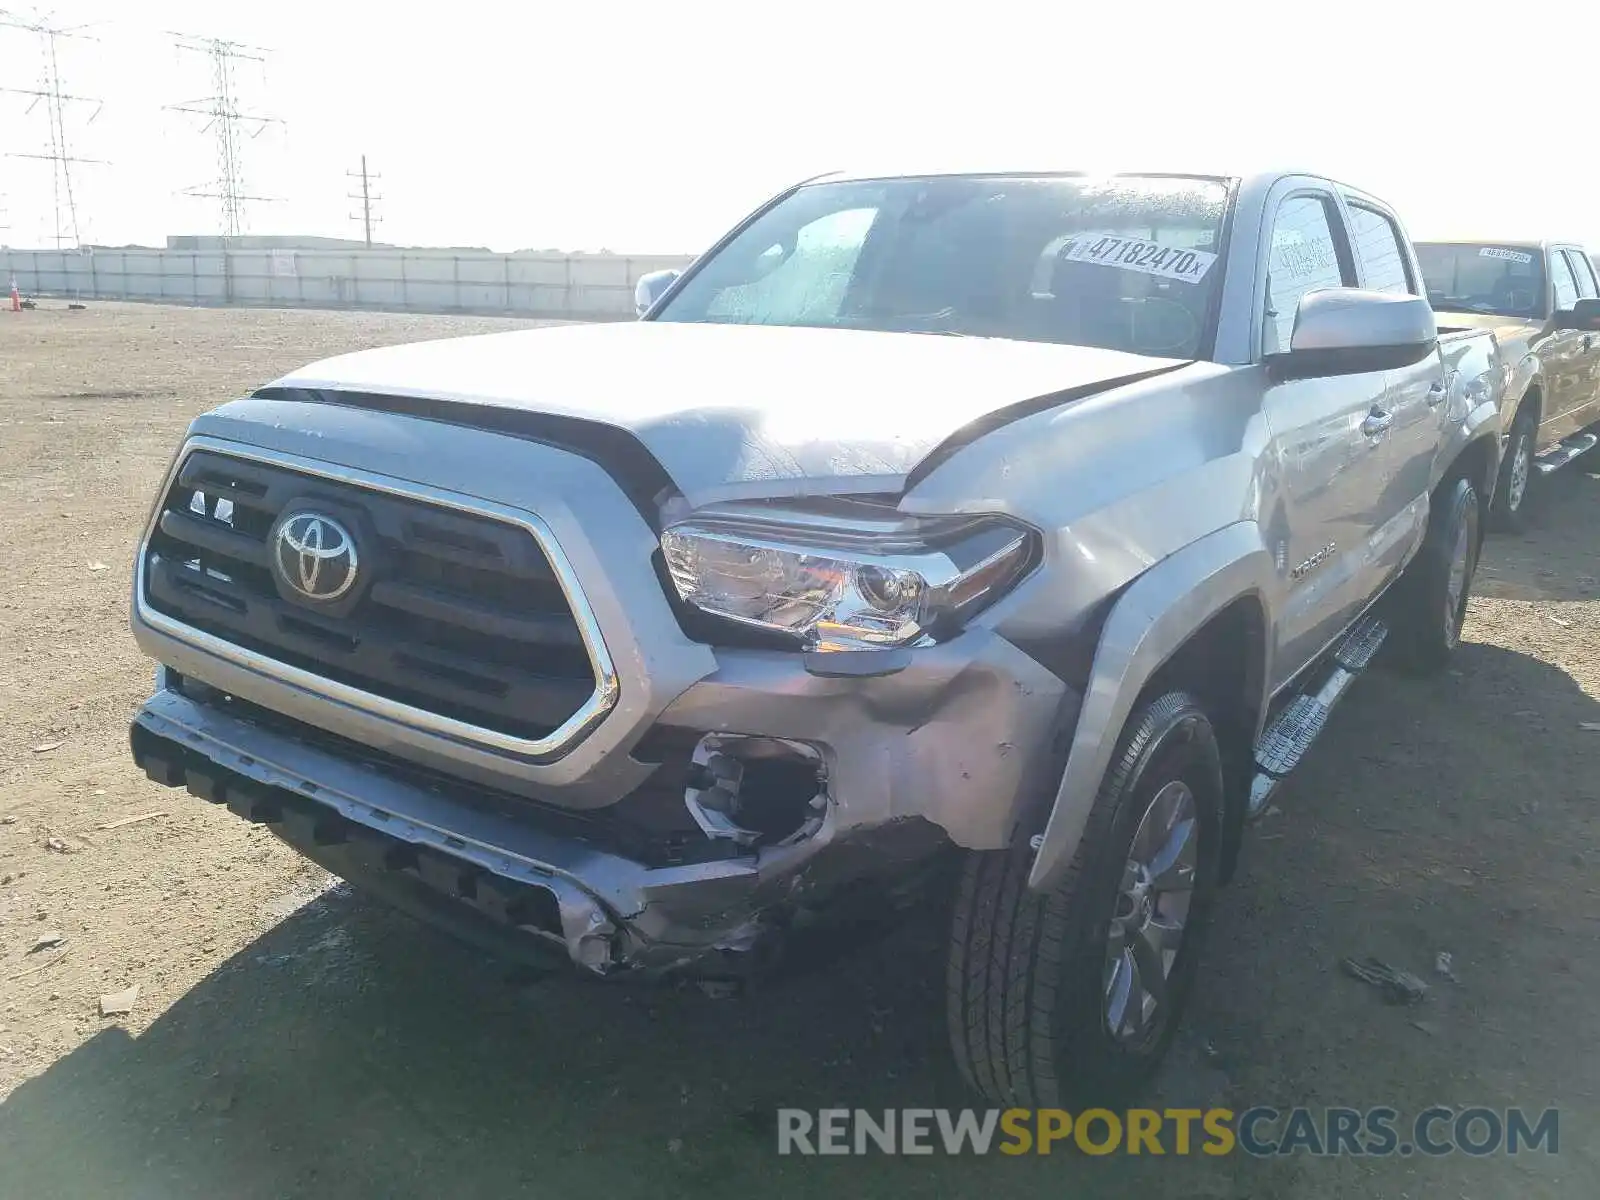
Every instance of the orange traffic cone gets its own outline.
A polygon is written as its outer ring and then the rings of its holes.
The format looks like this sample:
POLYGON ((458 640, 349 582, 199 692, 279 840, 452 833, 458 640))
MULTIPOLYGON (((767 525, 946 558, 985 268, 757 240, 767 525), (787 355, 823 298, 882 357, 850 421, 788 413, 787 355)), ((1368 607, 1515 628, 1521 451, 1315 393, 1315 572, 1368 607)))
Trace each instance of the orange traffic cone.
POLYGON ((20 293, 16 279, 14 276, 11 280, 10 292, 11 306, 11 311, 16 312, 21 312, 21 298, 20 293))

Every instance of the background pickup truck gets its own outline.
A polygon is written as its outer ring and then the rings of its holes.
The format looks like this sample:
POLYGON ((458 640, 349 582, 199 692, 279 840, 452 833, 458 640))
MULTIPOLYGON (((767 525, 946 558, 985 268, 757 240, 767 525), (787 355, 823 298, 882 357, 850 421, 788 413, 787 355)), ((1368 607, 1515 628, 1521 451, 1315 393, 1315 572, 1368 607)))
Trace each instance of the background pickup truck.
POLYGON ((171 465, 137 556, 132 611, 134 636, 163 668, 130 733, 145 773, 265 824, 305 854, 396 904, 507 954, 555 955, 593 975, 734 977, 767 968, 799 931, 821 936, 934 899, 950 911, 948 1001, 954 1054, 970 1084, 996 1102, 1042 1104, 1128 1092, 1163 1055, 1189 993, 1216 890, 1231 874, 1243 830, 1323 728, 1330 709, 1386 643, 1400 664, 1436 670, 1456 647, 1498 463, 1502 366, 1492 333, 1438 334, 1409 242, 1390 209, 1358 190, 1306 175, 832 175, 782 193, 676 278, 651 279, 639 323, 526 331, 373 350, 312 365, 197 419, 171 465))
POLYGON ((1576 244, 1512 241, 1423 242, 1416 245, 1430 301, 1448 327, 1491 330, 1496 334, 1508 373, 1502 422, 1506 443, 1493 513, 1496 525, 1513 531, 1521 528, 1538 476, 1555 470, 1600 444, 1600 289, 1590 257, 1576 244))

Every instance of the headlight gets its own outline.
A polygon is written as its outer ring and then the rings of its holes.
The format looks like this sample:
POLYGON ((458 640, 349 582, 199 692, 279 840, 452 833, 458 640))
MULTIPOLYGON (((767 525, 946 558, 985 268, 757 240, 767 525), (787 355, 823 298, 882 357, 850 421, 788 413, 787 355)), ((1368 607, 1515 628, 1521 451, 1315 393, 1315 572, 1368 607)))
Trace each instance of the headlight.
POLYGON ((792 521, 760 513, 705 513, 664 531, 661 542, 669 575, 682 600, 714 616, 790 636, 803 649, 856 650, 909 645, 952 628, 1012 587, 1033 559, 1032 532, 998 519, 932 521, 913 524, 876 522, 837 525, 792 514, 792 521))

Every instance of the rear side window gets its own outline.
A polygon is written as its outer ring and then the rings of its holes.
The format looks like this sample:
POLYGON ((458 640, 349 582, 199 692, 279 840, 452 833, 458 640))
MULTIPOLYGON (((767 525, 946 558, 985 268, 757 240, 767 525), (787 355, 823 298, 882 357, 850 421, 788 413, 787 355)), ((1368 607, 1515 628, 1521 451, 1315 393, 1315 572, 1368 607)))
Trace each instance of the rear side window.
POLYGON ((1353 244, 1362 268, 1364 287, 1379 291, 1416 294, 1399 232, 1392 220, 1376 210, 1354 203, 1349 208, 1353 244))
POLYGON ((1351 285, 1353 280, 1341 258, 1339 240, 1335 233, 1338 218, 1330 196, 1300 195, 1283 200, 1273 221, 1269 254, 1266 305, 1262 334, 1264 355, 1288 351, 1298 306, 1302 296, 1313 291, 1351 285))
POLYGON ((1564 252, 1575 278, 1580 298, 1595 298, 1600 297, 1592 267, 1587 257, 1580 251, 1569 250, 1564 252))
POLYGON ((1579 295, 1577 284, 1565 255, 1559 252, 1551 253, 1551 272, 1554 297, 1554 306, 1557 311, 1570 311, 1574 306, 1579 295))

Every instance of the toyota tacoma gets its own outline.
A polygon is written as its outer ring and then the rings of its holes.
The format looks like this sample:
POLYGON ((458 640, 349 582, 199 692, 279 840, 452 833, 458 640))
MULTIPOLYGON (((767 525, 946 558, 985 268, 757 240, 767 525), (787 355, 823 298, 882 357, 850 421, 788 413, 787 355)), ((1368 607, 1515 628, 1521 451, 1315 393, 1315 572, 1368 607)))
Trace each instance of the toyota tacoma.
POLYGON ((137 554, 131 627, 159 668, 156 692, 132 720, 132 753, 147 775, 264 824, 311 859, 406 910, 502 953, 558 960, 594 977, 726 980, 769 969, 795 939, 934 902, 949 910, 948 1029, 965 1079, 994 1102, 1036 1105, 1134 1090, 1162 1058, 1190 991, 1218 887, 1232 874, 1244 828, 1309 749, 1334 705, 1379 652, 1417 670, 1439 669, 1457 646, 1499 460, 1503 364, 1492 332, 1439 332, 1403 225, 1376 197, 1314 175, 1007 173, 831 174, 776 196, 679 275, 641 280, 642 320, 450 339, 349 354, 306 367, 195 419, 162 484, 137 554))

